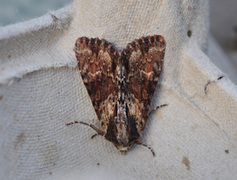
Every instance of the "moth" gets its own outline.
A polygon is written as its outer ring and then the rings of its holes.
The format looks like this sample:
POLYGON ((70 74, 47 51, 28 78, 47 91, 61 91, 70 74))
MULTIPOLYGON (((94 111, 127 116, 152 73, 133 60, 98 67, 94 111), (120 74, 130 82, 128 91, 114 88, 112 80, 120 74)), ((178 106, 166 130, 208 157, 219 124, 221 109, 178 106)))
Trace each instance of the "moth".
POLYGON ((76 40, 74 51, 76 56, 81 76, 90 97, 101 126, 103 130, 100 129, 91 124, 80 121, 74 121, 65 125, 71 125, 75 123, 80 123, 89 126, 96 131, 96 134, 91 137, 92 138, 98 135, 104 136, 105 139, 113 143, 118 150, 123 154, 124 154, 135 144, 143 145, 151 150, 154 157, 155 155, 153 149, 149 146, 138 141, 145 126, 149 115, 157 109, 168 104, 165 104, 158 106, 148 113, 150 105, 162 68, 163 59, 164 59, 166 43, 163 37, 159 35, 154 35, 152 36, 142 37, 128 44, 126 48, 121 51, 116 50, 112 43, 110 43, 104 39, 81 37, 76 40))

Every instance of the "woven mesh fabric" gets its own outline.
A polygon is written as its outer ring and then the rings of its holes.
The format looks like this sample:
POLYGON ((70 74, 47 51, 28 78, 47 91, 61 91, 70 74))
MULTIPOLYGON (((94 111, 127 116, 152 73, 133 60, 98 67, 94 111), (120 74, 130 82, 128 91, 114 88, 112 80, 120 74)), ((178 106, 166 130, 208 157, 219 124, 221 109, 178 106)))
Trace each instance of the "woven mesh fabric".
POLYGON ((0 55, 1 59, 0 74, 0 173, 3 179, 46 179, 50 178, 61 179, 69 178, 74 179, 181 179, 198 179, 231 178, 236 177, 237 117, 236 111, 237 101, 237 88, 220 70, 215 67, 207 56, 208 50, 208 2, 204 0, 193 1, 183 0, 171 1, 173 0, 129 1, 82 1, 78 0, 62 10, 50 13, 40 18, 10 26, 1 29, 0 42, 0 55), (144 147, 136 145, 124 156, 109 142, 102 137, 90 138, 95 132, 88 127, 78 124, 68 127, 64 125, 68 122, 79 120, 94 124, 99 127, 99 123, 76 64, 76 60, 73 50, 74 44, 77 38, 83 36, 104 38, 115 45, 117 49, 121 50, 130 42, 142 36, 160 34, 165 38, 167 44, 163 70, 151 104, 151 108, 161 104, 168 103, 169 107, 163 107, 150 116, 141 141, 152 146, 156 154, 155 159, 149 150, 144 147))

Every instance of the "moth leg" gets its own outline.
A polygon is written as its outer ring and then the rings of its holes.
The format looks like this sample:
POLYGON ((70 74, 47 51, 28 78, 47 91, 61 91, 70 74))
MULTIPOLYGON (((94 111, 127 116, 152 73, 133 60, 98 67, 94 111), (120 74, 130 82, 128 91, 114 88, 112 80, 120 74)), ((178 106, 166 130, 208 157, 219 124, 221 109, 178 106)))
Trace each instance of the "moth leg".
POLYGON ((147 145, 142 143, 143 142, 137 141, 136 141, 133 143, 147 147, 152 153, 152 154, 155 158, 155 153, 151 147, 147 145))
POLYGON ((148 113, 147 118, 155 111, 159 108, 166 106, 168 106, 168 104, 163 104, 161 105, 160 105, 151 110, 149 114, 148 113))
POLYGON ((101 135, 97 133, 93 135, 92 134, 91 139, 92 139, 98 135, 101 135))
POLYGON ((75 122, 66 123, 67 126, 70 125, 78 123, 89 126, 90 127, 96 131, 97 133, 97 134, 92 136, 92 138, 96 136, 97 135, 102 135, 103 137, 104 133, 102 130, 101 130, 97 128, 92 124, 90 124, 80 121, 73 121, 75 122))

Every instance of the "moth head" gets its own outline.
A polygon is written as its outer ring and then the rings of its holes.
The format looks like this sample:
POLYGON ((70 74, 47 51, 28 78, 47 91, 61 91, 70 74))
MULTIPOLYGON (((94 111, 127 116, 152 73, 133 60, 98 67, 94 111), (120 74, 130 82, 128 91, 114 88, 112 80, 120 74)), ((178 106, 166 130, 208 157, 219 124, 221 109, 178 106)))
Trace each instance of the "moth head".
POLYGON ((118 150, 119 150, 122 155, 125 155, 127 151, 131 148, 133 144, 128 145, 124 145, 122 144, 120 145, 115 145, 118 150))
MULTIPOLYGON (((122 121, 118 121, 118 123, 115 123, 115 121, 109 121, 111 122, 110 126, 108 126, 107 132, 104 137, 115 145, 116 148, 124 155, 140 137, 141 136, 138 132, 135 123, 133 124, 125 123, 122 121)), ((132 120, 130 119, 125 122, 131 122, 132 120)))

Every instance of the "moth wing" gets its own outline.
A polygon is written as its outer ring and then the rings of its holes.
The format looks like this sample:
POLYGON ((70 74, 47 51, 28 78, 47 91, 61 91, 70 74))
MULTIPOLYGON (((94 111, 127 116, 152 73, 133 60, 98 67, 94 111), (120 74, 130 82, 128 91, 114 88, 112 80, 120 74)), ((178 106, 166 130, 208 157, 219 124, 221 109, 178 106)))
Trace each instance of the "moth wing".
POLYGON ((85 85, 92 102, 98 118, 103 129, 106 130, 108 126, 110 117, 114 116, 116 99, 117 95, 116 77, 119 54, 114 48, 112 44, 103 39, 101 40, 97 38, 92 38, 82 37, 77 39, 74 51, 75 51, 79 69, 81 74, 82 79, 85 85))
POLYGON ((122 57, 126 57, 124 61, 124 64, 126 72, 126 103, 128 107, 128 116, 135 115, 135 120, 138 131, 142 131, 145 127, 146 119, 150 105, 162 68, 163 59, 164 59, 166 43, 163 37, 158 35, 143 37, 132 42, 128 44, 128 46, 124 49, 122 53, 122 57))

